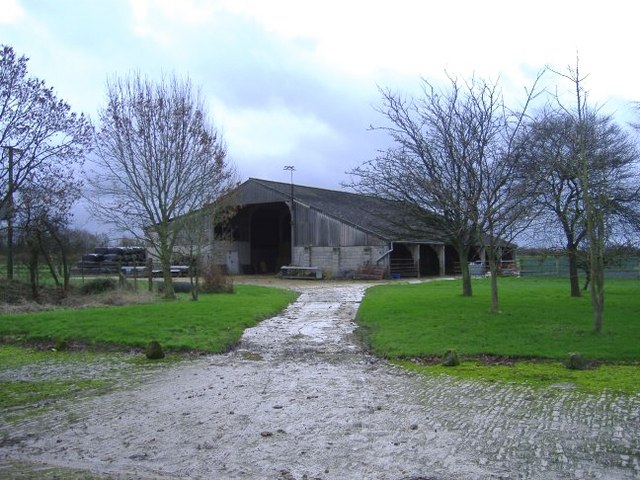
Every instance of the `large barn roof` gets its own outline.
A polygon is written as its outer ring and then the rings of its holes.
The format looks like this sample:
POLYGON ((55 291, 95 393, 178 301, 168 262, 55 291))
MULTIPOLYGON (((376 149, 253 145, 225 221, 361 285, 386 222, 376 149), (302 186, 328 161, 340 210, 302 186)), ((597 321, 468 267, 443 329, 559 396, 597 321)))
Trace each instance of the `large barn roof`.
MULTIPOLYGON (((442 243, 434 239, 435 235, 428 235, 425 228, 415 228, 419 220, 411 222, 406 220, 410 217, 407 208, 400 203, 377 197, 356 193, 298 185, 293 185, 293 194, 295 203, 318 211, 330 217, 385 239, 393 241, 409 241, 435 243, 442 243)), ((238 187, 233 196, 233 203, 240 205, 255 203, 263 203, 267 197, 273 201, 280 201, 289 202, 291 198, 291 184, 287 183, 251 178, 238 187)))

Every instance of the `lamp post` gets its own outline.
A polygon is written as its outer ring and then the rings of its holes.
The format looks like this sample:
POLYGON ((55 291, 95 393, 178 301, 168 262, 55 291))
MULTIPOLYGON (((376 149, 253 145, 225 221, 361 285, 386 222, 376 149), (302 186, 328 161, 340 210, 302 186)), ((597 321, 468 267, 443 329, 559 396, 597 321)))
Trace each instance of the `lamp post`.
POLYGON ((294 194, 293 173, 295 170, 295 166, 291 165, 287 165, 282 169, 290 171, 290 182, 291 188, 290 192, 291 218, 291 259, 293 260, 294 247, 296 243, 296 221, 294 198, 294 194))

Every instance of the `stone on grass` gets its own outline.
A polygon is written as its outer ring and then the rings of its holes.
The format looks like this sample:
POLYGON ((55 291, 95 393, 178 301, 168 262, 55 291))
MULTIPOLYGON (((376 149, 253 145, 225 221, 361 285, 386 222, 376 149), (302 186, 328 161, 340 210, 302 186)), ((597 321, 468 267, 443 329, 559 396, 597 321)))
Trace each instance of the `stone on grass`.
POLYGON ((569 353, 568 357, 565 363, 565 367, 568 369, 577 370, 584 370, 588 368, 588 364, 587 360, 582 357, 579 353, 575 352, 573 353, 569 353))
POLYGON ((461 363, 460 362, 459 358, 455 350, 448 350, 445 354, 442 361, 442 365, 445 366, 457 366, 461 363))
POLYGON ((158 341, 150 341, 145 350, 145 356, 149 359, 153 360, 157 359, 161 359, 165 357, 164 351, 158 341))

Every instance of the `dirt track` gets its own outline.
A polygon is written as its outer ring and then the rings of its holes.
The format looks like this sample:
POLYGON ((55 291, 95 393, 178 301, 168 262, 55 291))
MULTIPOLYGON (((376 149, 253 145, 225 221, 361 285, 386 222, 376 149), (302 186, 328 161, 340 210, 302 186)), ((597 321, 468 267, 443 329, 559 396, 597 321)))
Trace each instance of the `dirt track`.
POLYGON ((512 385, 497 386, 415 375, 366 355, 353 340, 353 318, 367 285, 354 283, 295 282, 302 296, 282 314, 246 331, 240 348, 227 355, 212 356, 163 370, 134 389, 98 397, 23 425, 0 426, 6 440, 0 450, 0 461, 42 462, 48 465, 82 470, 109 478, 350 479, 389 479, 582 478, 631 479, 640 477, 640 398, 606 394, 590 398, 561 387, 539 392, 512 385))

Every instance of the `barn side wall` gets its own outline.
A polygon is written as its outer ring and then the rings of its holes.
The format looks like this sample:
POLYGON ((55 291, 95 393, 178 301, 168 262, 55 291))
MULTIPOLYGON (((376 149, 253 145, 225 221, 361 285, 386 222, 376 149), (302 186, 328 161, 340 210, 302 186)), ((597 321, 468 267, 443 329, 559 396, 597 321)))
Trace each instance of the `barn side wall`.
MULTIPOLYGON (((350 278, 362 267, 366 265, 377 265, 388 271, 389 256, 384 256, 388 249, 387 245, 372 247, 366 246, 344 247, 320 247, 308 246, 306 247, 295 247, 292 265, 307 267, 308 266, 320 268, 325 278, 350 278)), ((233 273, 262 273, 254 271, 250 265, 249 244, 244 242, 217 241, 212 255, 214 263, 223 267, 233 273), (237 264, 237 270, 233 271, 235 260, 237 264)))
POLYGON ((323 272, 325 278, 349 278, 364 265, 377 265, 388 269, 388 256, 384 256, 388 249, 386 246, 320 247, 316 246, 294 247, 293 264, 299 266, 308 266, 320 268, 323 272))

